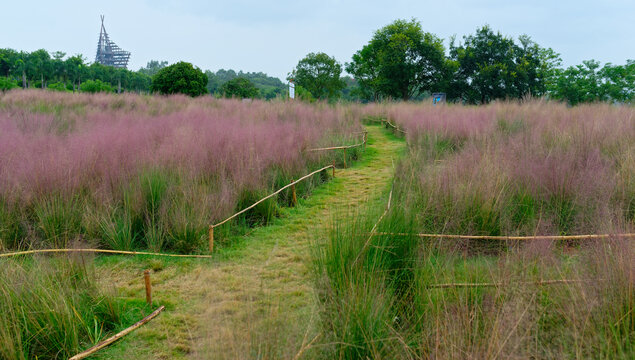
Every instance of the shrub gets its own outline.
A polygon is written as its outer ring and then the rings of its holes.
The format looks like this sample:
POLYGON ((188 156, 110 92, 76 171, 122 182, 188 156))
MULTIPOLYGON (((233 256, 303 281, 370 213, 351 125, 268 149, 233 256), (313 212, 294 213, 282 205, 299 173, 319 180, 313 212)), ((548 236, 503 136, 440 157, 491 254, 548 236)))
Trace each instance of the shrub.
POLYGON ((153 77, 152 81, 151 90, 166 95, 180 93, 194 97, 208 93, 206 87, 208 80, 207 76, 197 67, 195 67, 190 63, 182 62, 177 63, 163 68, 153 77))
POLYGON ((98 79, 96 80, 87 80, 82 83, 80 87, 81 91, 89 93, 107 92, 109 93, 114 91, 111 85, 102 81, 98 79))
MULTIPOLYGON (((54 91, 56 91, 67 92, 72 90, 72 87, 69 91, 68 86, 65 86, 64 83, 58 82, 54 82, 56 83, 52 83, 48 84, 47 89, 54 91)), ((85 90, 83 91, 90 92, 97 92, 95 91, 91 91, 85 90)), ((112 89, 110 90, 103 90, 106 91, 112 91, 112 89)))
POLYGON ((17 81, 4 77, 0 77, 0 91, 6 91, 19 87, 17 81))

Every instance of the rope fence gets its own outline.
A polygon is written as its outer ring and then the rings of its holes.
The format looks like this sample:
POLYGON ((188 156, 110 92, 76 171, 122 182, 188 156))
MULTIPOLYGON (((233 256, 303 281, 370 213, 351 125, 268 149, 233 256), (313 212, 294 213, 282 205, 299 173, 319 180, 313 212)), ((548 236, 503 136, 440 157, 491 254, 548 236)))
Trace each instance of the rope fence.
POLYGON ((406 131, 401 129, 396 125, 392 123, 388 120, 384 118, 379 119, 371 118, 366 118, 362 121, 376 122, 379 123, 384 124, 391 127, 395 130, 404 134, 408 134, 407 133, 406 131))
POLYGON ((158 256, 169 257, 192 258, 211 258, 211 255, 197 255, 175 254, 129 251, 125 251, 102 249, 83 249, 45 249, 21 251, 0 254, 0 258, 5 257, 10 257, 22 255, 45 253, 71 253, 75 252, 84 253, 101 253, 114 254, 137 255, 141 255, 158 256))
POLYGON ((307 151, 311 152, 314 151, 336 150, 339 149, 347 149, 362 146, 365 144, 365 139, 364 142, 352 145, 344 146, 340 146, 328 147, 320 148, 308 149, 307 151))
POLYGON ((263 198, 246 208, 234 214, 222 221, 218 223, 209 226, 209 249, 210 253, 213 252, 214 242, 214 228, 224 224, 229 221, 251 209, 268 199, 278 194, 284 190, 295 185, 296 184, 310 177, 327 169, 332 168, 333 170, 333 176, 335 176, 335 165, 333 164, 324 167, 320 169, 314 171, 306 175, 299 179, 294 181, 287 185, 279 189, 273 193, 263 198))
POLYGON ((414 236, 424 238, 460 239, 473 240, 496 240, 519 241, 542 240, 555 240, 559 241, 572 240, 602 239, 613 238, 635 238, 635 233, 603 234, 568 235, 547 235, 525 236, 499 236, 477 235, 464 235, 442 234, 429 234, 421 233, 417 234, 401 233, 377 232, 371 233, 371 236, 378 236, 382 235, 391 236, 414 236))
POLYGON ((69 360, 78 360, 83 359, 90 356, 101 349, 113 343, 119 339, 135 330, 148 322, 153 319, 161 313, 166 307, 162 305, 150 314, 131 326, 111 337, 103 341, 81 353, 78 354, 70 358, 69 360))
POLYGON ((554 280, 526 281, 520 282, 500 282, 478 283, 448 283, 430 284, 425 287, 430 288, 437 288, 441 289, 448 288, 468 288, 491 287, 497 287, 513 285, 536 285, 540 286, 547 285, 570 284, 577 283, 593 282, 597 282, 606 281, 603 279, 556 279, 554 280))
POLYGON ((361 146, 365 146, 367 141, 367 136, 368 132, 367 131, 363 131, 361 132, 357 132, 354 134, 363 134, 362 142, 356 144, 344 146, 336 146, 328 147, 316 148, 305 150, 310 152, 317 151, 337 150, 342 149, 347 150, 345 149, 353 148, 361 146))
POLYGON ((399 128, 399 127, 387 120, 385 120, 385 123, 390 126, 397 131, 402 132, 400 133, 406 134, 407 132, 399 128))

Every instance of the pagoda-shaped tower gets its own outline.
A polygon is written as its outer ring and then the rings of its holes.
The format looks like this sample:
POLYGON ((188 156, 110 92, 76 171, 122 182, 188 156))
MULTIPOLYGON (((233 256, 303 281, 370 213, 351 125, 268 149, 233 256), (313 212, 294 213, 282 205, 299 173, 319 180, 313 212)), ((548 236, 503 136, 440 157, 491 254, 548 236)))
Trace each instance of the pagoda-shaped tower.
POLYGON ((120 48, 113 42, 109 38, 104 26, 104 16, 101 14, 101 27, 95 62, 100 64, 117 68, 126 68, 130 57, 130 52, 124 50, 120 48))

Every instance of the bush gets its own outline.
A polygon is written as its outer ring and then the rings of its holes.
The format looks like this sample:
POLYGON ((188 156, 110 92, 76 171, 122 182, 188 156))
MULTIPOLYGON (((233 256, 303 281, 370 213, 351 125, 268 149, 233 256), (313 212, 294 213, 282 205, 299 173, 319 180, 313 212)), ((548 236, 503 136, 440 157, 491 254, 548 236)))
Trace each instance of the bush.
POLYGON ((56 83, 52 83, 47 86, 48 89, 54 91, 58 91, 65 92, 69 91, 68 86, 65 86, 63 83, 59 82, 54 82, 56 83))
POLYGON ((183 62, 179 62, 162 69, 154 76, 152 81, 151 90, 165 95, 181 93, 194 97, 208 93, 206 87, 208 80, 207 76, 197 67, 194 67, 191 63, 183 62))
POLYGON ((88 80, 83 83, 82 83, 80 88, 82 92, 94 93, 103 92, 112 92, 114 91, 111 85, 100 80, 88 80))
POLYGON ((18 86, 17 81, 9 79, 10 78, 0 77, 0 90, 3 91, 12 90, 10 89, 17 88, 18 86))

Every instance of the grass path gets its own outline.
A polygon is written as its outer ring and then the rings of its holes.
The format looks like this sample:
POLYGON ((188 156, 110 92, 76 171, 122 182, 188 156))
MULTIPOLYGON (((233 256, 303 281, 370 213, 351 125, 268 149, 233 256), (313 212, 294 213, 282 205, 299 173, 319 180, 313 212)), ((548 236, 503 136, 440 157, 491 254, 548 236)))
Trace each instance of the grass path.
MULTIPOLYGON (((381 201, 389 188, 393 174, 393 163, 405 147, 404 142, 389 134, 378 125, 366 126, 369 133, 367 150, 360 161, 350 168, 336 170, 336 178, 319 188, 308 199, 299 199, 298 207, 285 209, 281 217, 268 226, 257 228, 247 236, 236 239, 235 244, 220 251, 214 259, 157 259, 142 257, 135 258, 115 256, 99 257, 96 262, 100 280, 114 284, 121 297, 143 299, 142 270, 148 268, 155 270, 152 276, 156 304, 166 305, 166 311, 151 323, 100 354, 99 358, 192 358, 197 359, 294 358, 305 344, 315 337, 317 320, 315 299, 310 270, 310 245, 325 238, 334 214, 373 201, 381 201)), ((306 351, 301 355, 310 357, 312 351, 306 351)))

